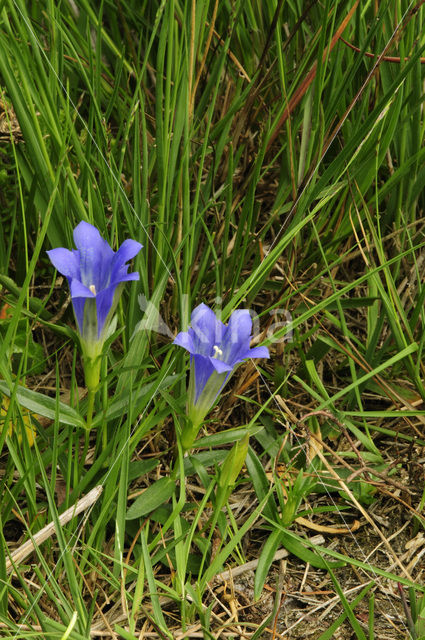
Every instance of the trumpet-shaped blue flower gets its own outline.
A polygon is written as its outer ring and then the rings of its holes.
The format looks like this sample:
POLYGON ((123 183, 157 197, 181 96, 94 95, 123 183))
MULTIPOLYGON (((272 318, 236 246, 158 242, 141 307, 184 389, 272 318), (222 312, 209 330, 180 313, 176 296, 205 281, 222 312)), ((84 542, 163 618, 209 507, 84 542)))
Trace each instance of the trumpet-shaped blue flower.
POLYGON ((140 275, 136 272, 128 273, 128 261, 137 255, 143 245, 131 239, 125 240, 116 253, 101 236, 98 230, 89 223, 83 221, 78 224, 73 233, 76 249, 56 248, 47 252, 51 261, 57 270, 68 279, 75 314, 81 338, 83 353, 88 360, 98 359, 120 296, 123 281, 138 280, 140 275))
POLYGON ((269 358, 269 350, 265 347, 250 348, 252 325, 252 320, 248 310, 236 310, 231 314, 228 325, 223 324, 208 306, 201 304, 193 310, 191 317, 191 326, 187 332, 179 332, 173 343, 185 348, 190 354, 191 364, 188 398, 188 416, 192 426, 192 433, 185 438, 185 432, 182 438, 183 445, 186 449, 190 447, 189 441, 195 437, 201 423, 212 406, 223 387, 238 364, 249 358, 269 358))

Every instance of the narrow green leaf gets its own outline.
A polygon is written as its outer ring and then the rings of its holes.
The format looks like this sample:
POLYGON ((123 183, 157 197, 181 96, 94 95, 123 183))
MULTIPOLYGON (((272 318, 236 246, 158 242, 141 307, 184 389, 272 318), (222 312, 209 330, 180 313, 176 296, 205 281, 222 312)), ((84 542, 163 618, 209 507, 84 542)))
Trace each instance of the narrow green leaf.
POLYGON ((247 427, 242 427, 234 429, 231 429, 203 437, 196 441, 196 448, 215 447, 222 446, 226 444, 232 443, 245 437, 246 435, 253 436, 263 429, 263 426, 255 425, 247 427))
POLYGON ((334 585, 334 587, 340 599, 342 605, 345 611, 358 640, 367 640, 365 635, 358 621, 355 616, 351 607, 346 598, 342 589, 330 568, 328 568, 328 572, 331 579, 334 585))
POLYGON ((324 561, 322 557, 313 551, 309 550, 302 543, 302 538, 296 539, 289 535, 282 535, 282 544, 288 551, 310 565, 320 569, 339 568, 345 566, 346 562, 342 561, 329 563, 324 561))
POLYGON ((264 514, 273 521, 279 520, 279 516, 273 494, 270 488, 270 483, 268 480, 261 462, 252 448, 250 446, 246 460, 246 465, 250 476, 253 483, 257 499, 261 502, 267 494, 269 496, 264 509, 264 514))
POLYGON ((171 477, 162 477, 153 484, 148 487, 135 501, 127 511, 126 519, 129 520, 135 519, 146 515, 154 510, 161 505, 168 501, 174 492, 176 487, 175 482, 171 477))
MULTIPOLYGON (((81 416, 71 407, 61 402, 57 402, 55 398, 52 398, 18 385, 16 392, 16 397, 21 405, 35 414, 54 420, 57 414, 60 422, 72 426, 85 428, 85 422, 81 416)), ((6 382, 0 380, 0 391, 9 397, 12 395, 6 382)))
MULTIPOLYGON (((346 611, 340 615, 332 624, 317 640, 331 640, 336 636, 334 635, 337 630, 343 623, 347 616, 347 612, 346 611)), ((360 594, 359 593, 353 602, 349 605, 352 611, 358 605, 371 588, 375 587, 375 582, 372 581, 363 588, 360 594)))
POLYGON ((254 587, 254 600, 257 601, 261 595, 265 581, 268 575, 270 567, 273 561, 274 556, 282 541, 282 531, 275 529, 270 535, 266 541, 261 552, 255 574, 254 587))

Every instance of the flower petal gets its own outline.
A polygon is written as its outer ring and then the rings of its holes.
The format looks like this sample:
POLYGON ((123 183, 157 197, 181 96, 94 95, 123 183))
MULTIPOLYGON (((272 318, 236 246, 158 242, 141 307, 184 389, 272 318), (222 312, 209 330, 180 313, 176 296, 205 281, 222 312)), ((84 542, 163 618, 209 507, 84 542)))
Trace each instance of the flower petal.
POLYGON ((73 251, 63 248, 56 248, 48 251, 46 251, 54 267, 63 275, 69 278, 75 278, 79 279, 80 275, 79 264, 79 256, 77 251, 73 251))
POLYGON ((260 347, 255 347, 249 350, 247 358, 269 358, 270 354, 268 348, 264 346, 258 346, 260 347))
POLYGON ((244 360, 258 358, 269 358, 270 356, 268 348, 262 346, 258 347, 255 347, 251 349, 242 350, 237 354, 237 358, 238 358, 237 362, 241 362, 244 360))
POLYGON ((72 303, 77 323, 80 334, 83 335, 84 321, 84 307, 86 302, 86 298, 82 298, 73 298, 72 303))
POLYGON ((206 304, 202 303, 194 309, 191 315, 191 326, 194 332, 194 343, 197 350, 201 355, 209 356, 212 354, 214 345, 220 344, 225 330, 225 325, 218 320, 214 312, 206 304))
POLYGON ((222 359, 232 366, 236 364, 242 360, 240 353, 248 351, 251 338, 252 324, 252 320, 248 310, 236 310, 231 314, 221 347, 223 354, 222 359))
POLYGON ((195 353, 195 349, 191 333, 191 329, 187 332, 180 332, 176 337, 172 343, 184 348, 191 354, 195 353))
POLYGON ((216 358, 212 357, 209 358, 209 359, 214 368, 218 373, 222 373, 232 371, 233 367, 222 361, 216 358))
POLYGON ((112 269, 112 279, 114 279, 114 274, 120 270, 124 266, 128 267, 129 266, 124 264, 137 255, 143 246, 138 242, 131 239, 126 239, 115 254, 113 258, 111 267, 112 269))
POLYGON ((250 338, 252 330, 252 319, 248 309, 240 309, 234 311, 230 316, 226 334, 230 334, 232 342, 239 343, 250 338))
MULTIPOLYGON (((111 284, 116 286, 117 285, 121 282, 130 281, 137 281, 141 278, 139 272, 136 272, 126 273, 123 271, 123 274, 119 276, 119 278, 112 277, 111 284)), ((126 270, 128 267, 128 265, 122 268, 126 270)))
POLYGON ((70 286, 71 296, 73 300, 76 298, 94 298, 95 294, 87 287, 78 280, 73 278, 70 282, 70 286))
POLYGON ((192 357, 193 357, 195 366, 195 405, 211 375, 215 369, 211 363, 211 359, 200 354, 195 353, 192 357))
MULTIPOLYGON (((73 232, 73 236, 75 244, 78 249, 84 248, 88 246, 95 247, 99 246, 100 248, 105 242, 108 244, 102 237, 98 229, 94 226, 82 220, 75 228, 73 232)), ((113 250, 108 246, 111 252, 113 250)))
MULTIPOLYGON (((189 433, 189 437, 191 441, 189 445, 193 444, 193 437, 195 437, 200 425, 208 412, 212 407, 221 391, 226 383, 228 376, 226 373, 219 374, 217 371, 213 370, 213 372, 208 378, 197 398, 194 404, 189 398, 188 409, 188 415, 191 422, 192 423, 191 428, 195 428, 195 435, 192 431, 192 438, 190 438, 190 430, 189 433)), ((183 428, 182 438, 182 442, 184 445, 185 428, 183 428)), ((193 374, 193 371, 191 367, 191 378, 193 374)))
POLYGON ((105 288, 109 285, 111 277, 111 267, 113 258, 115 254, 107 242, 101 236, 98 230, 91 224, 81 221, 74 230, 74 241, 79 252, 80 264, 81 282, 88 287, 94 284, 97 292, 105 288))
POLYGON ((114 284, 103 290, 98 293, 96 297, 97 313, 98 333, 99 338, 104 328, 105 322, 111 310, 111 308, 116 306, 118 300, 117 299, 114 306, 114 296, 118 285, 114 284))

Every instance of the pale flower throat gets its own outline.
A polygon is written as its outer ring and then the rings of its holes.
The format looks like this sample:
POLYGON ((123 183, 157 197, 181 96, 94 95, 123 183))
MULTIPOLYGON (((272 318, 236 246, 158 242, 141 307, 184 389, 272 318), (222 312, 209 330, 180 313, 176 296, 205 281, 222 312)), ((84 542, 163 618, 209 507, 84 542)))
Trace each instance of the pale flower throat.
POLYGON ((88 287, 91 292, 96 296, 96 289, 94 284, 93 284, 88 287))

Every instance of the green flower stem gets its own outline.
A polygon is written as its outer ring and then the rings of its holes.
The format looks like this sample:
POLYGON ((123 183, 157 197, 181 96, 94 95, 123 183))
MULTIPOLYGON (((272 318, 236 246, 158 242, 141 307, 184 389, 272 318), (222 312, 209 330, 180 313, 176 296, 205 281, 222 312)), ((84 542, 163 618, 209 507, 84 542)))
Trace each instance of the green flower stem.
POLYGON ((191 449, 195 440, 197 436, 202 423, 192 421, 189 416, 188 419, 182 430, 181 436, 180 440, 182 448, 184 454, 191 449))
POLYGON ((85 461, 87 454, 89 446, 90 438, 90 434, 89 429, 86 429, 84 433, 84 445, 82 454, 81 459, 79 463, 79 478, 81 478, 84 467, 85 461))
POLYGON ((107 373, 107 358, 102 356, 101 363, 101 378, 102 382, 101 391, 101 400, 102 408, 104 416, 101 427, 102 433, 102 451, 105 451, 108 441, 106 413, 108 405, 108 396, 107 373))
POLYGON ((102 359, 101 354, 92 357, 86 356, 84 359, 84 364, 85 380, 88 391, 88 405, 86 421, 86 425, 87 431, 91 429, 93 414, 94 404, 96 392, 99 386, 100 378, 100 370, 102 359))
POLYGON ((94 403, 96 392, 95 390, 89 388, 88 391, 88 405, 86 421, 86 426, 87 432, 89 432, 91 428, 92 421, 93 415, 94 403))
POLYGON ((84 367, 85 379, 86 385, 89 391, 96 391, 99 385, 100 379, 100 370, 101 366, 102 358, 101 354, 94 357, 84 357, 84 367))

